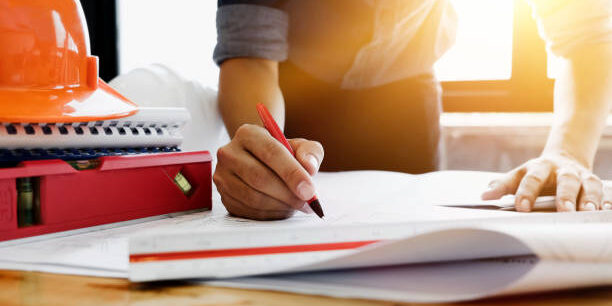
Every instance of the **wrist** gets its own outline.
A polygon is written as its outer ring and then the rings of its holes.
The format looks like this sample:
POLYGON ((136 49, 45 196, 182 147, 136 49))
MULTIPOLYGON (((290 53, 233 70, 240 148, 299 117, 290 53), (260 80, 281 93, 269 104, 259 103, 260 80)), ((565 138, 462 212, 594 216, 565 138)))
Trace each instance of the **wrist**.
POLYGON ((572 160, 578 163, 587 169, 592 169, 593 167, 594 157, 586 156, 582 153, 577 152, 570 147, 566 147, 559 145, 549 145, 547 144, 542 153, 541 156, 546 157, 559 157, 572 160))
POLYGON ((548 156, 552 155, 570 159, 577 162, 588 169, 592 169, 601 133, 598 129, 583 123, 583 121, 579 121, 580 125, 574 120, 567 120, 560 122, 558 121, 553 125, 542 154, 548 156))

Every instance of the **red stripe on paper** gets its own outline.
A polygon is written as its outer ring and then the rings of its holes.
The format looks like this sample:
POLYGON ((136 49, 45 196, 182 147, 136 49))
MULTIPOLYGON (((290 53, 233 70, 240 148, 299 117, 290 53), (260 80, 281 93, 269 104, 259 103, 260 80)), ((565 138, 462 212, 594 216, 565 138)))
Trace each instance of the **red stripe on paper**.
POLYGON ((316 244, 279 246, 232 249, 208 250, 173 252, 158 253, 138 254, 130 255, 130 263, 178 260, 200 259, 226 257, 248 256, 308 252, 324 251, 343 250, 354 249, 377 242, 379 240, 373 240, 369 241, 345 242, 316 244))

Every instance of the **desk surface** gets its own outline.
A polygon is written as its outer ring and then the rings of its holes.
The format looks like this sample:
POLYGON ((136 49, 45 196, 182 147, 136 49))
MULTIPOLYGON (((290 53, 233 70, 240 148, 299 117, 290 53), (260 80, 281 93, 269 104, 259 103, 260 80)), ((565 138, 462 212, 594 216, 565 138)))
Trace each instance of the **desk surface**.
MULTIPOLYGON (((9 271, 0 271, 0 305, 7 305, 121 305, 128 304, 151 305, 246 305, 250 306, 313 305, 321 306, 336 305, 353 305, 357 306, 372 305, 404 305, 388 302, 342 299, 264 291, 232 289, 193 285, 179 282, 169 282, 150 285, 130 284, 127 280, 59 275, 31 272, 9 271)), ((499 299, 459 304, 463 306, 476 305, 579 305, 583 306, 596 305, 612 305, 612 287, 600 288, 499 299)))

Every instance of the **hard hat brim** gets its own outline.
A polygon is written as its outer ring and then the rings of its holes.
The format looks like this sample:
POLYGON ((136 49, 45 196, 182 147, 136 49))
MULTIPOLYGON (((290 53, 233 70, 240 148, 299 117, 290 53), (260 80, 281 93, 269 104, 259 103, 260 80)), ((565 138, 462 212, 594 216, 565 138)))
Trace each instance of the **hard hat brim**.
POLYGON ((9 123, 69 123, 107 120, 125 117, 135 114, 138 110, 137 105, 120 94, 99 78, 96 90, 86 87, 47 89, 6 89, 0 88, 0 122, 9 123))

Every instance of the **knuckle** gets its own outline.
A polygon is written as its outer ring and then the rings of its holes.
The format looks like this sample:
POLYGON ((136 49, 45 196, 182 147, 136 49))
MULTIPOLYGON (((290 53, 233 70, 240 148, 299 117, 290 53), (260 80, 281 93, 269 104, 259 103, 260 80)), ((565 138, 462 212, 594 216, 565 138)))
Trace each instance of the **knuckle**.
POLYGON ((556 197, 556 201, 562 204, 567 201, 575 201, 576 199, 576 197, 574 196, 572 196, 568 193, 564 193, 560 194, 557 194, 556 197))
POLYGON ((521 187, 523 188, 519 188, 516 193, 516 198, 525 198, 532 199, 536 198, 537 194, 537 191, 531 188, 529 188, 521 187))
POLYGON ((321 156, 324 156, 324 149, 321 143, 317 141, 312 141, 313 145, 316 149, 317 150, 321 153, 321 156))
POLYGON ((577 197, 577 193, 575 193, 564 191, 558 191, 556 194, 556 199, 565 201, 566 200, 571 200, 569 199, 575 200, 577 197))
POLYGON ((526 198, 532 200, 535 198, 536 198, 536 192, 530 189, 519 189, 516 193, 516 198, 526 198))
POLYGON ((579 177, 577 173, 575 171, 567 169, 561 169, 563 170, 559 170, 557 174, 557 180, 570 180, 578 182, 579 181, 579 177))
POLYGON ((234 138, 241 146, 246 147, 251 147, 258 144, 257 141, 263 130, 260 126, 249 124, 244 124, 237 130, 234 138))
POLYGON ((597 176, 593 174, 589 174, 584 177, 583 180, 584 183, 590 185, 595 188, 599 188, 599 189, 603 188, 603 183, 597 176))
POLYGON ((556 199, 562 203, 566 201, 570 201, 575 202, 578 197, 579 190, 578 189, 570 188, 559 188, 556 192, 556 199))
POLYGON ((528 184, 531 185, 541 185, 545 183, 545 179, 537 175, 533 174, 528 174, 523 178, 523 182, 528 184))
POLYGON ((222 147, 217 150, 217 161, 221 164, 222 164, 231 159, 230 154, 231 156, 230 150, 227 145, 222 147))
POLYGON ((255 126, 251 124, 243 124, 236 130, 235 134, 235 138, 241 139, 243 138, 247 138, 253 133, 255 126))

